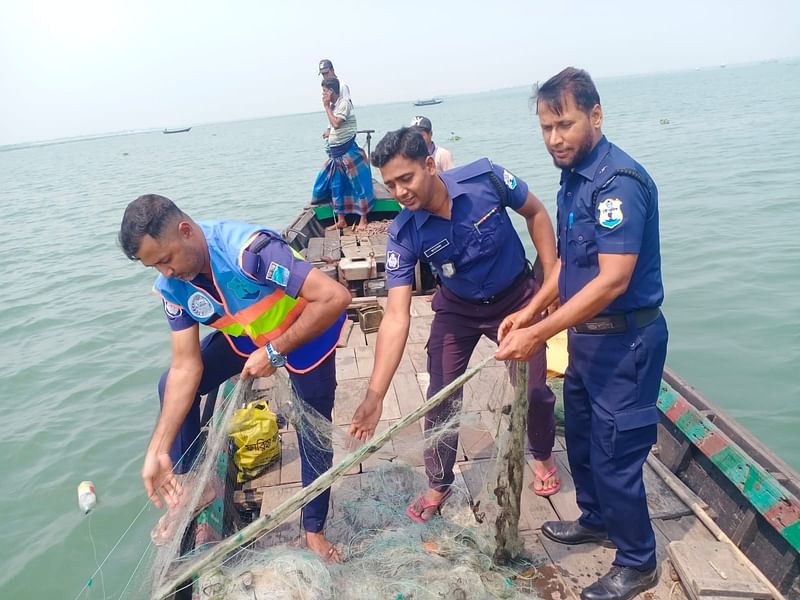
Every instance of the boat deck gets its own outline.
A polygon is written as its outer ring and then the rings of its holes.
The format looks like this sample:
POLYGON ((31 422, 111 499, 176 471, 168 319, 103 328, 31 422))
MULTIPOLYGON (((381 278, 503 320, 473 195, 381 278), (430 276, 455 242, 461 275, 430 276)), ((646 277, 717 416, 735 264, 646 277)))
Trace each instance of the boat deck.
MULTIPOLYGON (((605 573, 614 557, 614 549, 593 545, 567 546, 554 543, 540 534, 541 523, 548 520, 577 518, 579 513, 562 436, 558 436, 554 450, 562 483, 561 491, 549 498, 538 497, 526 487, 533 479, 532 457, 528 455, 521 504, 520 534, 527 550, 543 564, 534 580, 515 580, 518 589, 535 592, 541 598, 578 598, 581 589, 605 573)), ((421 296, 412 298, 412 318, 409 339, 397 373, 385 401, 381 424, 384 429, 423 402, 428 382, 425 345, 433 315, 428 298, 421 296)), ((364 334, 357 323, 349 321, 342 335, 336 357, 338 386, 334 414, 335 425, 345 427, 364 395, 373 365, 376 333, 364 334)), ((646 463, 645 479, 651 516, 657 540, 659 562, 664 562, 668 542, 678 540, 694 544, 715 542, 713 536, 646 463)), ((300 488, 300 469, 296 433, 288 427, 281 432, 283 457, 269 471, 244 486, 237 496, 238 503, 252 506, 262 515, 300 488)), ((462 425, 455 484, 476 498, 494 465, 497 441, 487 432, 493 428, 476 428, 462 425)), ((512 390, 504 363, 491 363, 465 385, 464 392, 464 413, 472 413, 472 422, 493 423, 487 402, 501 394, 510 402, 512 390)), ((334 543, 346 544, 350 534, 337 518, 337 505, 387 463, 386 457, 371 457, 340 479, 333 487, 327 534, 334 543)), ((301 537, 299 512, 261 541, 268 545, 284 543, 300 547, 301 537)), ((673 582, 668 568, 663 568, 658 586, 641 596, 649 600, 672 600, 687 597, 681 586, 673 582)), ((405 441, 418 440, 417 450, 399 458, 415 466, 423 486, 421 422, 404 429, 405 441)), ((472 357, 472 365, 495 352, 494 343, 482 337, 472 357)), ((443 510, 443 518, 459 507, 448 504, 443 510)), ((560 392, 560 380, 550 380, 555 390, 560 392)), ((268 380, 262 380, 261 386, 268 386, 268 380)), ((334 456, 334 464, 342 457, 334 456)))

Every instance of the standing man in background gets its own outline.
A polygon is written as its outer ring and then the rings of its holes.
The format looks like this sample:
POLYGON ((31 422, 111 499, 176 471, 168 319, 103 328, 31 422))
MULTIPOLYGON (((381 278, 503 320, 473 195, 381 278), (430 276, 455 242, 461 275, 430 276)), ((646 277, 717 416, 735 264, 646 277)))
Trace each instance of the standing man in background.
POLYGON ((320 204, 332 202, 336 222, 327 229, 344 229, 347 225, 344 215, 351 214, 358 215, 359 219, 356 228, 359 232, 367 229, 367 214, 371 210, 374 200, 374 194, 371 171, 364 152, 356 144, 357 123, 352 101, 339 96, 340 88, 338 78, 322 80, 322 102, 331 128, 328 140, 329 157, 316 179, 312 194, 312 204, 320 204))
POLYGON ((349 87, 335 72, 332 62, 328 59, 322 59, 319 63, 319 73, 323 78, 325 80, 338 79, 340 83, 340 96, 348 100, 351 100, 351 96, 349 87))
MULTIPOLYGON (((417 261, 427 262, 441 284, 430 305, 435 313, 427 345, 430 382, 426 398, 433 396, 465 371, 473 350, 483 334, 497 342, 497 329, 504 316, 525 306, 539 289, 525 256, 524 248, 507 212, 508 207, 521 215, 526 221, 528 231, 548 275, 557 260, 552 223, 541 203, 528 189, 527 183, 485 158, 438 175, 424 139, 414 127, 407 127, 388 133, 377 146, 371 158, 393 196, 404 208, 390 226, 386 265, 388 292, 387 308, 378 333, 373 370, 366 395, 353 417, 349 433, 364 441, 373 435, 382 413, 383 400, 400 361, 409 332, 412 289, 417 261)), ((534 493, 545 497, 556 493, 560 486, 552 453, 555 431, 553 394, 546 384, 546 356, 544 346, 527 358, 529 367, 528 390, 528 439, 534 455, 534 493)), ((457 427, 439 434, 425 447, 424 457, 429 486, 407 507, 407 515, 416 522, 428 521, 450 495, 458 442, 457 427)), ((428 436, 462 411, 462 392, 461 388, 425 415, 424 428, 428 436)))
MULTIPOLYGON (((337 77, 332 62, 328 59, 322 59, 319 63, 319 73, 322 77, 324 81, 335 79, 338 79, 339 83, 339 96, 347 100, 351 100, 350 90, 348 85, 341 79, 337 77)), ((324 130, 322 135, 324 139, 328 140, 331 130, 330 126, 324 130)))
POLYGON ((626 600, 657 584, 656 544, 648 510, 641 468, 656 438, 659 413, 656 404, 667 349, 668 331, 660 309, 663 299, 660 258, 658 190, 645 169, 601 134, 603 114, 597 89, 587 72, 569 67, 550 79, 538 89, 537 111, 546 148, 561 171, 557 226, 560 263, 528 306, 505 319, 498 330, 501 341, 496 357, 501 360, 523 360, 541 349, 550 337, 568 328, 569 362, 564 381, 565 429, 568 456, 581 515, 578 520, 544 522, 541 533, 557 542, 568 544, 597 543, 610 539, 618 549, 610 571, 581 592, 583 600, 626 600), (533 321, 558 296, 562 307, 538 323, 533 321))
POLYGON ((416 128, 424 139, 430 155, 433 157, 436 166, 437 172, 446 171, 455 167, 452 154, 449 150, 435 144, 432 139, 432 123, 427 117, 421 116, 416 116, 412 121, 411 126, 416 128))

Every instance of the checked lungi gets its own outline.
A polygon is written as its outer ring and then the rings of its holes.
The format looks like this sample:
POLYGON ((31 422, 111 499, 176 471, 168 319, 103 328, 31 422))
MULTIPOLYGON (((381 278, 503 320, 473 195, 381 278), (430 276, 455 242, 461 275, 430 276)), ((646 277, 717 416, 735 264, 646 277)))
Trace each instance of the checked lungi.
POLYGON ((371 171, 362 151, 355 142, 355 137, 343 144, 329 147, 331 156, 325 164, 316 179, 312 195, 312 204, 323 204, 332 202, 334 212, 338 215, 355 214, 361 216, 366 215, 372 207, 374 200, 371 171))

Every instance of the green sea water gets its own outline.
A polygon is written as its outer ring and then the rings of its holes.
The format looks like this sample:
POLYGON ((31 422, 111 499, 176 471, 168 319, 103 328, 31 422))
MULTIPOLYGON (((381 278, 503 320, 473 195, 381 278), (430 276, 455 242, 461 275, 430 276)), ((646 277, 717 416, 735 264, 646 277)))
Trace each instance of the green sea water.
MULTIPOLYGON (((169 196, 196 218, 234 218, 282 229, 308 201, 314 178, 325 157, 320 134, 325 124, 324 114, 318 113, 194 127, 188 134, 168 135, 155 132, 46 144, 0 148, 0 270, 3 274, 0 375, 4 412, 0 451, 4 492, 0 498, 0 513, 5 517, 0 555, 0 598, 74 598, 104 558, 102 573, 82 597, 119 598, 147 547, 148 532, 160 513, 148 506, 139 475, 143 452, 157 415, 156 380, 169 361, 169 335, 158 300, 149 293, 154 273, 126 260, 114 240, 124 206, 141 193, 156 192, 169 196), (88 518, 77 509, 76 487, 84 478, 95 481, 100 504, 88 518)), ((670 328, 669 365, 795 468, 800 468, 800 312, 800 220, 797 216, 800 177, 800 60, 772 64, 599 80, 607 136, 645 165, 659 186, 666 317, 670 328)), ((554 216, 559 176, 545 150, 528 99, 528 87, 447 98, 441 105, 417 108, 408 103, 361 107, 354 89, 359 127, 377 130, 372 142, 421 113, 433 120, 435 140, 453 152, 457 165, 486 155, 527 181, 554 216)))

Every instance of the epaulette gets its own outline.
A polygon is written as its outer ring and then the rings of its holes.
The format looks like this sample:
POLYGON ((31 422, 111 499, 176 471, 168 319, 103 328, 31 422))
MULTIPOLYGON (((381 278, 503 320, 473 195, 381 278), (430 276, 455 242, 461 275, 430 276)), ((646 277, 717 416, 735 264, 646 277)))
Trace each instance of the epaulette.
POLYGON ((403 208, 400 213, 396 216, 390 225, 388 232, 391 237, 396 238, 397 234, 406 224, 413 217, 414 213, 410 209, 403 208))
POLYGON ((472 162, 452 169, 448 171, 448 174, 452 176, 457 182, 463 182, 483 174, 488 173, 493 171, 493 163, 487 158, 482 158, 472 162))

